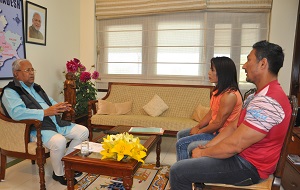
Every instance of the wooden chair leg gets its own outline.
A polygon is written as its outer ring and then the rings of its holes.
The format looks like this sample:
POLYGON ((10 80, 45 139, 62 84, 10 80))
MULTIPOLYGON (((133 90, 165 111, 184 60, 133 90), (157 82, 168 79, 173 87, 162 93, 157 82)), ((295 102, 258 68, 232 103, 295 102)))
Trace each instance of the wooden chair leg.
POLYGON ((37 164, 39 169, 40 185, 40 190, 46 190, 45 181, 45 174, 44 165, 46 162, 46 158, 43 156, 39 157, 37 159, 37 164))
POLYGON ((1 166, 0 180, 1 181, 2 179, 3 181, 5 177, 6 163, 7 162, 6 155, 4 155, 0 153, 1 155, 1 164, 0 168, 1 166))

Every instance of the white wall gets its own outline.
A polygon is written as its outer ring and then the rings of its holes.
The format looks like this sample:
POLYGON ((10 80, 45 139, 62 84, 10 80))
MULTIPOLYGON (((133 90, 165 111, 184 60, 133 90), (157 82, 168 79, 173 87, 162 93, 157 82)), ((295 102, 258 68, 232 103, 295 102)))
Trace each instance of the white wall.
POLYGON ((80 14, 81 12, 80 21, 81 25, 80 26, 80 34, 81 32, 80 39, 80 52, 81 62, 88 68, 93 65, 96 65, 96 60, 97 56, 96 49, 96 43, 97 38, 96 37, 96 33, 95 14, 95 10, 94 6, 95 4, 94 0, 81 0, 80 3, 80 14))
MULTIPOLYGON (((30 60, 37 71, 36 75, 35 82, 41 85, 47 93, 57 101, 63 101, 63 96, 59 94, 63 87, 64 77, 62 71, 64 71, 66 61, 71 59, 74 57, 80 58, 80 21, 80 9, 79 4, 80 0, 51 0, 47 1, 43 0, 30 0, 31 2, 47 8, 47 23, 46 42, 46 46, 37 45, 28 43, 25 44, 26 54, 26 58, 30 60)), ((5 86, 9 80, 0 80, 0 87, 5 86)), ((23 1, 24 9, 24 21, 26 12, 25 8, 26 0, 23 1)))
POLYGON ((298 5, 299 1, 297 0, 273 0, 273 5, 271 17, 270 38, 270 42, 276 43, 280 45, 283 49, 285 54, 285 58, 284 65, 279 74, 279 81, 287 95, 290 91, 291 72, 293 58, 294 44, 295 34, 297 18, 298 5))

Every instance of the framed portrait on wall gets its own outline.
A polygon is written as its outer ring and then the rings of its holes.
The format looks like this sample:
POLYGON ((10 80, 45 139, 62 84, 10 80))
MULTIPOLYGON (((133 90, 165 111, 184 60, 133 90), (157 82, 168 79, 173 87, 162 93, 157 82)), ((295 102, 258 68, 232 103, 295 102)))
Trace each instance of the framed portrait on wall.
POLYGON ((26 1, 26 42, 41 45, 46 45, 46 36, 47 18, 47 8, 41 6, 28 1, 26 1))
POLYGON ((24 31, 23 6, 23 0, 17 0, 13 1, 0 1, 0 60, 0 80, 5 80, 13 78, 12 69, 12 63, 17 59, 26 58, 25 47, 25 38, 24 31))

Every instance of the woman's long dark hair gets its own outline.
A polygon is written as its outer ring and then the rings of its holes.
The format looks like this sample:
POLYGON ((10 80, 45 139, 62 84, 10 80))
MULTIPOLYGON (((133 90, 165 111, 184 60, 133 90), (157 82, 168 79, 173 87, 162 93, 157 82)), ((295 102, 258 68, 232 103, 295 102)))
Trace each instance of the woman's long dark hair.
POLYGON ((215 66, 217 77, 218 77, 218 81, 214 89, 214 91, 217 90, 219 91, 214 95, 216 96, 228 90, 237 91, 241 94, 238 84, 237 79, 237 73, 235 63, 228 57, 224 57, 215 57, 211 59, 211 67, 215 66))

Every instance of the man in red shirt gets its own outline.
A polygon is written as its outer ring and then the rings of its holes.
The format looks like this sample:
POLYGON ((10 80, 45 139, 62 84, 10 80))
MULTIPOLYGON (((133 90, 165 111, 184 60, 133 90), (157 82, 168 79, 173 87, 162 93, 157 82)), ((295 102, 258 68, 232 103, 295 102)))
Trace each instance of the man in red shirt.
POLYGON ((277 78, 279 70, 283 66, 284 56, 282 48, 278 45, 265 41, 260 41, 253 45, 253 49, 247 57, 247 61, 242 68, 245 69, 247 76, 246 80, 255 84, 257 89, 256 93, 251 95, 245 100, 241 114, 238 123, 227 127, 216 137, 204 146, 200 146, 192 151, 192 158, 180 161, 172 165, 170 173, 170 182, 172 190, 181 190, 192 189, 192 183, 221 183, 237 185, 249 185, 258 183, 262 180, 268 178, 275 170, 276 166, 287 130, 292 113, 289 101, 285 93, 278 82, 277 78))

